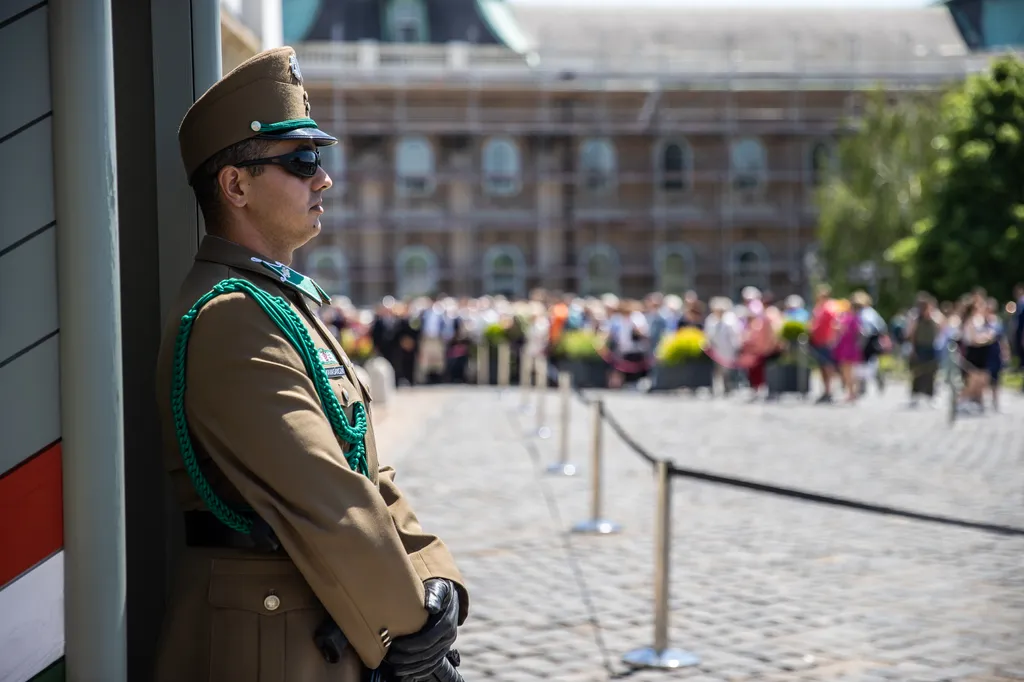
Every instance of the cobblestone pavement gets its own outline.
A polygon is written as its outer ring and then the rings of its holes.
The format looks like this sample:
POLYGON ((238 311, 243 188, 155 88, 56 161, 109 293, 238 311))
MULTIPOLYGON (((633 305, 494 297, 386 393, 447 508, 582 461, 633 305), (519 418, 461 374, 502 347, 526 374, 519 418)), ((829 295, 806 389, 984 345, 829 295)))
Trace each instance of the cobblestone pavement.
MULTIPOLYGON (((622 653, 652 644, 652 586, 655 489, 650 467, 605 428, 605 516, 624 527, 616 536, 585 536, 565 532, 589 515, 589 413, 577 400, 572 404, 571 451, 580 476, 550 477, 543 469, 556 458, 558 438, 536 439, 536 417, 517 411, 518 398, 483 388, 429 389, 432 408, 404 429, 401 448, 394 439, 399 483, 413 501, 424 526, 440 534, 454 551, 471 591, 471 614, 458 639, 467 682, 482 680, 689 680, 988 682, 1024 681, 1024 539, 835 508, 684 479, 674 481, 669 644, 697 653, 701 664, 687 669, 631 671, 621 663, 622 653)), ((902 392, 892 389, 855 407, 822 406, 786 399, 778 404, 746 404, 743 399, 604 393, 607 409, 649 450, 685 466, 921 511, 1024 527, 1024 398, 1006 395, 1003 413, 962 419, 950 428, 942 410, 904 408, 902 392)), ((553 391, 545 404, 553 426, 559 408, 553 391)), ((400 428, 390 416, 384 429, 400 428)))

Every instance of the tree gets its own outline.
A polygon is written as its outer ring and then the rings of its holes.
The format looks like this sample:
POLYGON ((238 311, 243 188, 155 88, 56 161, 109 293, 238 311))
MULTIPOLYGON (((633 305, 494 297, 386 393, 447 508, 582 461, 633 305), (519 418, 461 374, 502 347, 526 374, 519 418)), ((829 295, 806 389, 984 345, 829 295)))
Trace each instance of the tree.
POLYGON ((969 77, 962 88, 946 95, 941 105, 941 133, 933 143, 938 155, 932 167, 929 201, 931 213, 916 226, 913 233, 893 248, 893 258, 911 265, 918 287, 929 290, 941 299, 952 299, 980 285, 997 297, 1008 295, 1024 269, 1024 89, 1024 64, 1014 57, 1003 57, 993 62, 988 72, 969 77))
POLYGON ((827 278, 837 292, 845 292, 868 285, 855 276, 860 264, 873 263, 879 282, 877 304, 885 311, 905 304, 914 291, 904 269, 895 267, 885 258, 888 248, 912 234, 912 227, 924 217, 926 209, 922 204, 923 177, 936 156, 932 140, 937 131, 936 105, 940 96, 935 93, 912 93, 896 95, 874 90, 868 97, 863 117, 857 123, 856 132, 839 142, 836 167, 818 192, 820 253, 828 272, 827 278))

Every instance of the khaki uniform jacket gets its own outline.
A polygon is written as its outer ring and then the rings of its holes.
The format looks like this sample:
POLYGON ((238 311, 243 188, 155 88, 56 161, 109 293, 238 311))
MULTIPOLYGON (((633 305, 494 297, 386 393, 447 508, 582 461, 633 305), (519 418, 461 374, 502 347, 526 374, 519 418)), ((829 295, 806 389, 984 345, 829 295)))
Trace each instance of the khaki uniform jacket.
MULTIPOLYGON (((448 578, 460 586, 460 625, 468 613, 468 591, 451 555, 440 539, 425 532, 394 481, 394 469, 379 467, 371 425, 365 438, 370 479, 352 470, 343 456, 349 445, 336 438, 299 354, 254 299, 241 292, 214 297, 196 317, 187 350, 185 412, 198 462, 215 492, 232 507, 250 507, 273 528, 287 554, 266 554, 255 550, 188 548, 177 574, 161 636, 155 680, 166 682, 357 682, 361 663, 375 669, 385 657, 388 638, 416 632, 425 622, 423 581, 432 577, 448 578), (351 643, 341 664, 327 665, 312 641, 327 609, 351 643)), ((165 465, 182 510, 205 509, 182 463, 171 413, 170 396, 174 347, 180 321, 195 302, 225 278, 244 278, 270 294, 286 298, 305 325, 321 356, 338 360, 325 362, 332 388, 350 420, 357 401, 371 410, 369 392, 358 380, 339 343, 313 313, 319 303, 253 259, 259 255, 231 242, 207 235, 181 289, 162 337, 157 373, 157 396, 165 437, 165 465)))

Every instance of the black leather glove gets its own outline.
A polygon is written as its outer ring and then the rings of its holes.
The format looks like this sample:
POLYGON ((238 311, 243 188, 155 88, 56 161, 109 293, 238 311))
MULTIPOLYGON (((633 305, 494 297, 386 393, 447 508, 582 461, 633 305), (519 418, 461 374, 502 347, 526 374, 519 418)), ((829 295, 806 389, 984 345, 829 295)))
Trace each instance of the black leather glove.
POLYGON ((387 660, 395 677, 404 680, 413 680, 426 678, 447 662, 446 657, 456 639, 459 610, 459 604, 455 585, 447 579, 433 578, 424 582, 425 595, 424 606, 428 613, 427 623, 416 633, 395 638, 388 651, 387 660))

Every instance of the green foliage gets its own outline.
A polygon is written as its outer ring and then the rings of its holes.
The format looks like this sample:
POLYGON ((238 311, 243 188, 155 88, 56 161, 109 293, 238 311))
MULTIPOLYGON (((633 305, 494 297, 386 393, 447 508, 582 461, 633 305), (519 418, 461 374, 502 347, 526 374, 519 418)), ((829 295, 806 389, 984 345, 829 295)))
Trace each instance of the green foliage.
POLYGON ((827 278, 837 293, 843 294, 868 285, 855 275, 860 264, 873 261, 879 278, 876 306, 885 311, 904 304, 913 295, 913 273, 906 262, 894 265, 889 248, 911 235, 915 224, 927 217, 928 207, 922 200, 926 193, 927 172, 939 154, 932 142, 938 131, 937 96, 925 94, 901 94, 896 100, 879 90, 869 95, 863 118, 859 121, 856 132, 839 143, 837 168, 817 192, 821 256, 827 269, 827 278))
POLYGON ((499 323, 491 323, 484 330, 484 338, 487 345, 493 346, 497 346, 508 341, 507 329, 499 323))
POLYGON ((595 332, 588 330, 573 330, 562 333, 557 346, 557 354, 571 360, 592 360, 601 358, 597 349, 603 341, 595 332))
POLYGON ((784 340, 790 343, 794 343, 798 341, 801 335, 808 335, 808 324, 797 320, 786 320, 783 325, 780 331, 780 337, 784 340))
POLYGON ((994 61, 989 72, 969 77, 961 89, 948 93, 941 102, 941 132, 933 145, 938 155, 932 167, 931 217, 920 221, 914 231, 890 250, 893 259, 908 266, 915 276, 915 284, 943 299, 952 299, 979 285, 994 295, 1005 297, 1020 278, 1024 261, 1024 145, 1021 138, 1024 125, 1024 64, 1014 57, 1004 57, 994 61))
POLYGON ((667 335, 661 340, 656 351, 656 357, 659 363, 665 365, 677 365, 704 357, 705 336, 700 329, 693 327, 684 327, 673 334, 667 335))

